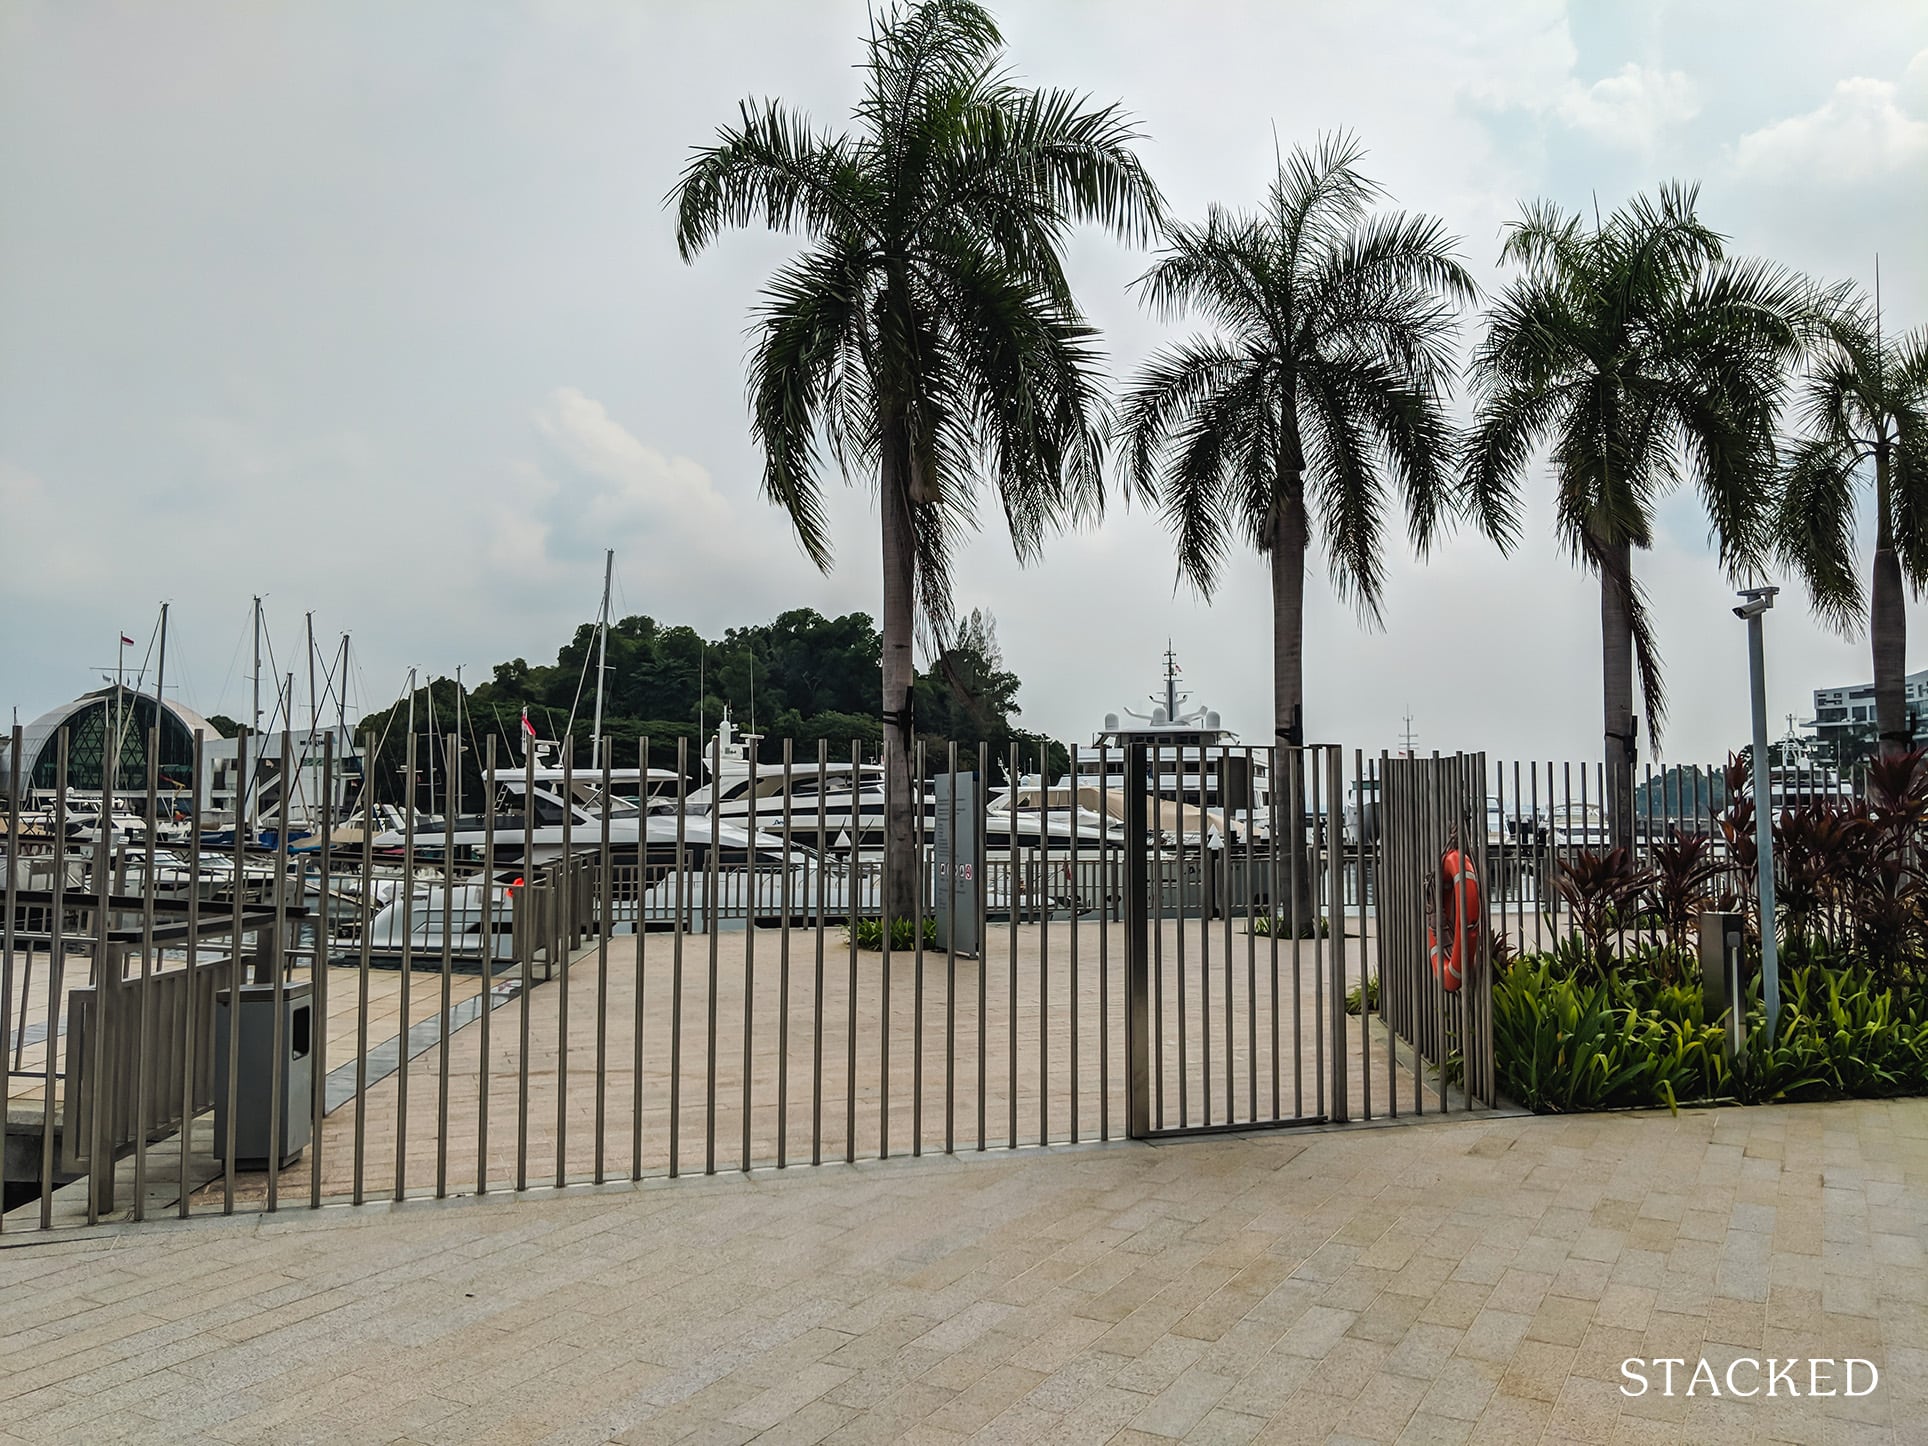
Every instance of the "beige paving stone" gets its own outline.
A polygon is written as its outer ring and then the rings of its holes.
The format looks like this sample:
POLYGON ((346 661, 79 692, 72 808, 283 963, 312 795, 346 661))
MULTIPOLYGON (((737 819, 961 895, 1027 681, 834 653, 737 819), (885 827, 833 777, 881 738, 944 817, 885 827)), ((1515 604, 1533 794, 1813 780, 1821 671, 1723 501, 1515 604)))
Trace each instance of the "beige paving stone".
POLYGON ((1928 1237, 1928 1104, 1910 1101, 1566 1119, 1473 1121, 1379 1130, 915 1159, 456 1202, 165 1223, 0 1250, 0 1421, 22 1440, 452 1441, 917 1440, 1169 1440, 1908 1441, 1928 1414, 1928 1290, 1913 1246, 1928 1237), (1877 1359, 1884 1377, 1876 1397, 1795 1402, 1621 1397, 1619 1363, 1630 1356, 1732 1359, 1813 1354, 1877 1359))

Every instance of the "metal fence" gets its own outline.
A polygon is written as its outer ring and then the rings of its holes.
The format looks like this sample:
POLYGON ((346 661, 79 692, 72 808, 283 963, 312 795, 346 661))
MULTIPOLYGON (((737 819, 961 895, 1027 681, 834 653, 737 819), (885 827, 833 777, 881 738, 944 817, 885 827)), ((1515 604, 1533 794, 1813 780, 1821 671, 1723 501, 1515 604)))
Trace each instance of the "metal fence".
MULTIPOLYGON (((675 791, 637 807, 614 802, 608 760, 545 791, 525 760, 519 808, 496 796, 383 836, 350 817, 291 840, 284 806, 268 846, 205 847, 198 811, 177 841, 161 838, 153 774, 126 798, 151 826, 73 838, 63 789, 34 825, 15 776, 8 798, 0 1022, 9 1088, 0 1231, 148 1216, 464 1193, 957 1151, 1345 1122, 1495 1105, 1482 973, 1455 993, 1428 968, 1423 881, 1438 869, 1439 819, 1450 814, 1470 839, 1483 812, 1484 761, 1457 758, 1415 812, 1396 762, 1337 748, 1072 748, 1065 779, 1027 781, 1018 751, 919 748, 909 857, 869 820, 855 755, 841 794, 825 748, 800 761, 786 743, 779 762, 752 766, 743 797, 691 812, 698 762, 682 744, 675 791), (912 918, 885 926, 889 879, 909 877, 912 918)), ((1488 849, 1480 832, 1482 876, 1495 880, 1493 912, 1520 911, 1564 843, 1488 849)))

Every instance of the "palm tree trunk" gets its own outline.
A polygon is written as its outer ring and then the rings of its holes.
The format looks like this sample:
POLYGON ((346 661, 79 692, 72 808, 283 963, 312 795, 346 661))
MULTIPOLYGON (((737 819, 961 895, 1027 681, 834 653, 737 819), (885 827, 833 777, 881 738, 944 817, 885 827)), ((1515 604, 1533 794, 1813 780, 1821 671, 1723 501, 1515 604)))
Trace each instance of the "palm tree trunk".
POLYGON ((1884 441, 1876 446, 1877 538, 1874 552, 1870 596, 1870 626, 1877 734, 1882 755, 1898 753, 1912 745, 1912 733, 1906 713, 1905 686, 1906 625, 1902 574, 1893 536, 1889 447, 1884 441))
POLYGON ((1633 692, 1635 658, 1630 543, 1625 540, 1605 540, 1595 536, 1601 591, 1605 808, 1610 846, 1633 849, 1633 775, 1636 752, 1634 729, 1633 692))
MULTIPOLYGON (((1297 863, 1285 866, 1284 875, 1293 896, 1287 901, 1288 920, 1316 930, 1307 831, 1304 821, 1306 755, 1298 751, 1303 742, 1303 652, 1305 568, 1308 540, 1302 497, 1302 472, 1288 467, 1274 515, 1270 551, 1273 621, 1275 744, 1272 784, 1276 797, 1283 783, 1284 817, 1292 821, 1285 834, 1297 863)), ((1336 815, 1338 801, 1327 800, 1336 815)))
POLYGON ((1305 568, 1308 543, 1302 506, 1281 504, 1276 510, 1270 556, 1273 612, 1275 742, 1286 747, 1303 743, 1303 644, 1305 568))
POLYGON ((901 416, 893 414, 885 419, 879 497, 881 520, 883 589, 882 700, 883 756, 886 778, 887 867, 883 901, 886 919, 915 917, 918 909, 916 844, 911 753, 915 722, 912 713, 915 536, 910 508, 908 433, 901 416))

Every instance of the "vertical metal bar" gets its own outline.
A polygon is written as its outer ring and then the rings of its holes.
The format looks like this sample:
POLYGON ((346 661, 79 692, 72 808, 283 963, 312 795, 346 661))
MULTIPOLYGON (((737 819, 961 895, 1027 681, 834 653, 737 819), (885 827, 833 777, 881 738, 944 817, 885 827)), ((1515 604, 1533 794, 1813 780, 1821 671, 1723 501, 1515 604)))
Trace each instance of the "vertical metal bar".
MULTIPOLYGON (((1428 858, 1439 858, 1451 841, 1449 819, 1438 750, 1434 750, 1428 785, 1429 810, 1428 858)), ((1435 1059, 1438 1106, 1442 1114, 1449 1110, 1448 1062, 1449 1058, 1448 1001, 1443 985, 1443 968, 1434 973, 1435 985, 1432 992, 1435 1003, 1436 1046, 1435 1059)), ((1445 913, 1445 881, 1440 863, 1433 863, 1432 870, 1436 907, 1433 915, 1437 941, 1443 956, 1448 944, 1444 929, 1445 913)), ((1583 804, 1582 819, 1586 817, 1583 804)))
POLYGON ((1069 1137, 1072 1144, 1080 1141, 1079 1103, 1081 1091, 1079 1023, 1080 1003, 1079 952, 1081 881, 1079 873, 1079 748, 1074 742, 1068 746, 1067 804, 1069 897, 1068 988, 1069 1029, 1068 1050, 1069 1137))
MULTIPOLYGON (((1179 891, 1175 935, 1175 960, 1177 979, 1177 1068, 1179 1128, 1190 1127, 1189 1103, 1186 930, 1189 915, 1186 902, 1185 878, 1186 874, 1185 811, 1188 802, 1184 785, 1185 748, 1181 743, 1175 747, 1178 814, 1179 891)), ((1203 914, 1208 887, 1206 877, 1205 824, 1201 807, 1193 820, 1198 824, 1193 843, 1199 886, 1196 896, 1198 913, 1203 914)), ((1207 1113, 1209 1123, 1209 1099, 1207 1113)))
MULTIPOLYGON (((852 1163, 856 1157, 856 1129, 858 970, 857 926, 859 919, 859 893, 861 885, 859 862, 863 829, 860 808, 861 744, 853 738, 850 753, 851 806, 850 849, 845 863, 848 972, 847 992, 845 1108, 845 1163, 852 1163)), ((884 822, 887 835, 889 786, 886 775, 884 822)))
POLYGON ((1039 1145, 1049 1144, 1049 953, 1052 895, 1049 853, 1051 812, 1048 776, 1048 743, 1041 738, 1038 743, 1039 818, 1040 822, 1039 845, 1037 850, 1039 887, 1039 976, 1038 1031, 1039 1068, 1039 1145))
MULTIPOLYGON (((272 941, 267 957, 270 970, 271 1042, 269 1142, 266 1205, 270 1214, 277 1209, 283 1145, 282 1108, 288 1086, 286 1079, 286 1036, 285 997, 288 940, 289 804, 294 785, 291 718, 285 711, 280 766, 280 791, 274 867, 275 890, 272 941)), ((292 704, 292 679, 287 697, 292 704)))
POLYGON ((1303 967, 1301 942, 1304 937, 1303 903, 1310 893, 1310 880, 1301 877, 1313 863, 1306 846, 1305 752, 1302 745, 1288 745, 1284 751, 1289 763, 1289 788, 1286 836, 1292 968, 1292 1016, 1294 1117, 1301 1118, 1305 1115, 1304 1084, 1303 967))
MULTIPOLYGON (((1387 971, 1388 957, 1397 946, 1389 937, 1396 918, 1404 908, 1398 860, 1389 858, 1391 780, 1389 755, 1382 749, 1371 795, 1374 802, 1372 854, 1377 864, 1375 903, 1375 951, 1380 990, 1380 1026, 1385 1036, 1387 1116, 1394 1119, 1398 1117, 1397 1037, 1392 1020, 1405 1018, 1399 994, 1402 972, 1396 966, 1390 978, 1387 971)), ((1364 794, 1358 803, 1362 849, 1366 835, 1364 794)))
POLYGON ((987 1149, 987 1069, 988 1049, 987 1032, 989 888, 988 865, 989 846, 988 841, 988 741, 980 740, 977 757, 975 801, 973 866, 975 880, 976 934, 975 972, 977 980, 977 1061, 976 1078, 977 1100, 977 1151, 981 1153, 987 1149))
MULTIPOLYGON (((15 987, 15 944, 18 877, 21 861, 20 803, 23 739, 23 730, 17 722, 13 725, 8 754, 9 776, 7 796, 7 848, 4 887, 4 917, 0 919, 0 1050, 12 1029, 12 1000, 15 987)), ((6 1178, 5 1113, 7 1101, 6 1086, 0 1083, 0 1202, 4 1202, 6 1178)), ((185 1146, 192 1117, 184 1107, 182 1129, 184 1175, 187 1152, 185 1146)), ((20 1012, 23 1024, 27 1010, 26 991, 22 983, 20 1012)), ((4 1231, 4 1205, 0 1204, 0 1231, 4 1231)), ((196 778, 197 788, 200 780, 197 741, 196 778)), ((5 1079, 4 1060, 0 1060, 0 1081, 5 1079)), ((182 1201, 185 1206, 187 1191, 182 1188, 182 1201)), ((189 976, 192 980, 192 958, 190 953, 189 976)), ((48 1045, 50 1051, 54 1042, 50 1035, 48 1045)))
POLYGON ((491 1023, 497 928, 494 916, 496 801, 496 736, 491 732, 485 740, 482 815, 483 829, 482 884, 480 920, 482 947, 477 1096, 477 1195, 487 1194, 489 1181, 489 1100, 492 1070, 491 1023))
MULTIPOLYGON (((1164 1022, 1166 1008, 1164 992, 1163 939, 1165 886, 1163 813, 1165 804, 1161 784, 1162 749, 1151 744, 1147 766, 1142 772, 1142 780, 1151 791, 1149 810, 1152 818, 1151 835, 1151 870, 1149 882, 1150 936, 1150 1070, 1157 1129, 1166 1128, 1164 1022)), ((1173 851, 1173 873, 1179 880, 1178 899, 1182 918, 1182 803, 1179 832, 1173 851)))
POLYGON ((529 1094, 531 1059, 531 995, 534 984, 533 961, 540 911, 536 904, 538 885, 535 851, 535 821, 536 813, 534 755, 526 735, 524 739, 524 776, 522 874, 524 884, 516 901, 515 939, 520 971, 520 988, 518 996, 519 1031, 517 1121, 516 1191, 527 1190, 529 1143, 529 1094))
POLYGON ((777 1109, 777 1168, 787 1167, 789 1097, 788 1082, 789 1022, 791 990, 790 938, 792 918, 791 854, 793 838, 794 776, 793 740, 787 737, 782 742, 781 762, 783 789, 781 836, 783 874, 780 889, 781 916, 779 942, 777 1109))
MULTIPOLYGON (((247 801, 252 791, 249 754, 253 736, 243 732, 237 741, 230 967, 224 1140, 217 1142, 223 1154, 223 1215, 233 1213, 236 1169, 235 1159, 238 1105, 239 1037, 243 976, 245 879, 245 847, 251 809, 247 801)), ((60 778, 66 778, 66 757, 63 752, 60 778)), ((51 1066, 48 1091, 51 1099, 51 1066)))
MULTIPOLYGON (((155 882, 158 817, 158 770, 162 715, 157 690, 154 728, 147 733, 147 770, 145 804, 147 827, 143 876, 142 943, 135 1048, 130 1052, 135 1073, 133 1220, 145 1220, 146 1146, 148 1130, 148 1086, 154 1063, 148 1054, 153 1038, 150 1026, 150 996, 155 967, 154 927, 156 898, 155 882)), ((4 1091, 0 1089, 0 1109, 4 1108, 4 1091)), ((10 856, 15 843, 9 838, 10 856)))
POLYGON ((83 1097, 86 1108, 85 1128, 88 1155, 87 1224, 97 1224, 99 1210, 112 1198, 115 1182, 115 1160, 106 1133, 106 1106, 111 1098, 106 1041, 109 1030, 119 1023, 120 983, 124 973, 122 957, 106 943, 111 918, 105 902, 123 873, 124 858, 111 853, 113 793, 120 763, 120 697, 117 686, 115 709, 110 726, 111 745, 102 750, 99 810, 99 836, 91 882, 96 904, 89 912, 92 940, 92 979, 95 991, 95 1023, 86 1047, 93 1086, 83 1097))
MULTIPOLYGON (((1110 901, 1113 892, 1111 882, 1112 857, 1109 800, 1108 742, 1102 740, 1098 746, 1099 807, 1096 811, 1099 819, 1098 993, 1099 1119, 1099 1139, 1110 1140, 1110 1040, 1109 1019, 1110 1003, 1108 938, 1112 913, 1110 901)), ((1074 751, 1073 782, 1076 789, 1078 774, 1074 751)))
POLYGON ((957 926, 956 914, 958 901, 957 876, 960 861, 957 850, 957 794, 959 785, 957 741, 951 738, 947 745, 947 770, 949 778, 947 793, 948 862, 940 887, 945 888, 946 953, 945 1032, 945 1103, 944 1150, 947 1155, 955 1153, 957 926))
POLYGON ((459 733, 444 734, 445 815, 443 857, 443 908, 437 1084, 436 1178, 435 1199, 447 1196, 448 1136, 449 1113, 454 934, 456 927, 454 901, 456 800, 459 783, 459 733))
MULTIPOLYGON (((1257 897, 1257 866, 1256 843, 1258 812, 1255 783, 1256 773, 1254 749, 1248 746, 1244 750, 1244 772, 1245 824, 1244 833, 1245 863, 1243 887, 1247 962, 1247 1119, 1256 1121, 1258 1117, 1259 1042, 1258 1033, 1259 999, 1254 905, 1257 897)), ((1268 908, 1272 897, 1268 888, 1266 895, 1268 908)), ((1227 956, 1230 961, 1231 948, 1228 936, 1227 956)))
MULTIPOLYGON (((1357 852, 1357 893, 1360 948, 1360 1050, 1363 1118, 1369 1122, 1373 1117, 1371 1014, 1369 1007, 1373 997, 1373 972, 1374 958, 1366 943, 1367 913, 1371 882, 1368 870, 1368 853, 1364 845, 1363 829, 1357 852)), ((1360 808, 1366 795, 1363 750, 1354 749, 1353 796, 1360 808)), ((1343 850, 1343 803, 1338 805, 1341 846, 1343 850)))
MULTIPOLYGON (((826 894, 829 845, 827 797, 827 740, 820 738, 818 742, 814 980, 812 1063, 811 1162, 815 1166, 822 1163, 822 1117, 826 894)), ((853 833, 856 827, 859 796, 857 775, 853 769, 850 779, 850 803, 853 833)))
POLYGON ((1311 834, 1311 849, 1308 871, 1308 897, 1311 907, 1310 927, 1312 932, 1314 984, 1314 1061, 1317 1114, 1328 1116, 1326 1065, 1329 1021, 1326 1011, 1325 939, 1320 912, 1319 882, 1328 842, 1323 826, 1322 783, 1318 751, 1306 746, 1301 754, 1308 781, 1308 815, 1311 834))
POLYGON ((647 957, 646 899, 649 888, 649 851, 648 818, 650 791, 650 746, 647 734, 638 739, 639 797, 639 816, 635 856, 635 907, 632 1006, 630 1179, 639 1182, 643 1171, 643 1131, 647 957))
MULTIPOLYGON (((1222 743, 1217 789, 1223 823, 1221 852, 1223 867, 1220 873, 1223 932, 1221 957, 1224 971, 1223 1008, 1223 1045, 1225 1084, 1225 1117, 1228 1124, 1236 1118, 1235 1095, 1235 1060, 1233 922, 1232 884, 1236 847, 1231 824, 1232 814, 1227 793, 1231 761, 1231 747, 1222 743)), ((1249 866, 1245 880, 1248 908, 1250 895, 1249 866)), ((1201 768, 1201 798, 1203 793, 1201 768)))
POLYGON ((1125 833, 1124 884, 1126 972, 1124 1014, 1127 1136, 1136 1139, 1146 1138, 1152 1132, 1152 1076, 1155 1065, 1149 1027, 1152 1021, 1149 905, 1157 882, 1148 875, 1148 790, 1147 744, 1136 742, 1125 745, 1125 833))
POLYGON ((559 884, 557 928, 559 942, 546 973, 557 978, 558 994, 554 1184, 558 1189, 566 1183, 571 964, 579 923, 575 916, 576 880, 578 876, 572 827, 576 808, 573 771, 573 738, 565 736, 562 749, 562 796, 561 849, 557 878, 559 884))
POLYGON ((670 1056, 668 1141, 668 1173, 673 1179, 680 1173, 681 1030, 683 1010, 683 949, 687 920, 686 890, 687 882, 686 836, 688 777, 688 739, 680 736, 677 741, 677 778, 675 854, 674 920, 672 934, 672 992, 670 1056))
POLYGON ((885 749, 883 756, 886 784, 879 910, 881 921, 879 1112, 879 1158, 889 1158, 890 1052, 893 1023, 891 994, 893 954, 892 880, 901 863, 895 859, 894 830, 890 800, 895 798, 900 781, 908 794, 909 780, 892 780, 890 771, 895 761, 895 750, 885 749))
MULTIPOLYGON (((207 787, 205 730, 196 728, 193 743, 193 791, 189 807, 189 853, 185 972, 186 998, 183 1020, 179 1170, 177 1211, 182 1220, 189 1216, 191 1191, 190 1162, 193 1127, 196 1116, 196 1062, 198 985, 197 980, 202 878, 202 797, 207 787)), ((11 894, 8 903, 7 926, 11 935, 13 912, 11 894)), ((18 732, 11 757, 19 760, 18 732)), ((16 803, 15 824, 11 837, 18 837, 16 803)), ((17 777, 12 795, 18 799, 17 777)), ((0 1036, 4 1036, 4 1021, 0 1019, 0 1036)))
POLYGON ((707 849, 705 893, 708 960, 705 1113, 705 1174, 714 1174, 716 1166, 717 1060, 719 963, 719 936, 722 910, 719 885, 722 818, 721 807, 721 727, 712 742, 712 760, 710 770, 710 835, 707 849))
POLYGON ((1264 750, 1268 761, 1267 812, 1268 855, 1267 930, 1269 965, 1271 1073, 1271 1118, 1280 1119, 1282 1111, 1281 1071, 1281 1039, 1279 938, 1286 915, 1280 907, 1291 908, 1284 889, 1286 876, 1281 867, 1281 850, 1290 852, 1280 810, 1280 787, 1287 755, 1275 742, 1264 750))
MULTIPOLYGON (((352 1202, 361 1205, 365 1194, 368 1045, 372 953, 372 924, 374 917, 373 838, 375 833, 374 782, 378 765, 377 737, 370 731, 363 739, 361 888, 358 903, 358 968, 356 1026, 352 1202)), ((237 933, 234 943, 237 954, 241 943, 237 933)))
MULTIPOLYGON (((754 1066, 755 956, 756 912, 755 889, 758 876, 759 786, 758 769, 761 739, 753 737, 748 740, 748 844, 744 877, 746 892, 745 916, 743 928, 743 960, 741 1119, 739 1169, 746 1174, 751 1168, 754 1066)), ((716 820, 720 829, 720 811, 716 820)))
POLYGON ((407 1116, 411 1034, 410 1002, 413 962, 416 800, 417 738, 411 729, 407 739, 405 771, 404 861, 402 886, 402 937, 400 961, 399 1024, 397 1076, 397 1119, 393 1197, 398 1202, 405 1196, 407 1116))
MULTIPOLYGON (((327 1027, 329 1016, 330 959, 328 953, 328 926, 333 909, 332 879, 336 733, 333 729, 323 740, 323 774, 320 792, 322 812, 317 899, 318 906, 314 916, 310 1006, 310 1208, 320 1208, 322 1195, 323 1153, 327 1067, 327 1027)), ((184 1120, 183 1145, 187 1139, 184 1120)))
POLYGON ((1020 870, 1017 819, 1021 783, 1019 746, 1014 740, 1010 746, 1007 777, 1010 790, 1010 805, 1007 811, 1007 840, 1009 856, 1008 908, 1009 922, 1007 1017, 1008 1053, 1008 1123, 1007 1146, 1014 1148, 1018 1145, 1018 1044, 1019 1012, 1018 973, 1020 898, 1020 870))
POLYGON ((1342 839, 1337 839, 1332 824, 1335 807, 1343 792, 1344 767, 1342 751, 1338 745, 1328 745, 1323 749, 1326 768, 1326 808, 1320 818, 1320 828, 1327 841, 1327 916, 1331 923, 1332 998, 1331 1119, 1339 1124, 1350 1120, 1347 1058, 1348 1036, 1346 1004, 1347 966, 1342 839))
MULTIPOLYGON (((611 825, 612 754, 599 737, 594 748, 602 763, 598 855, 597 860, 598 884, 591 897, 597 902, 597 957, 596 961, 597 991, 594 1076, 595 1082, 593 1179, 596 1184, 604 1183, 606 1156, 609 956, 615 901, 615 884, 612 867, 611 825)), ((645 825, 640 811, 646 792, 646 770, 638 783, 638 837, 639 859, 645 825)))
POLYGON ((917 739, 913 750, 914 768, 909 790, 916 807, 913 831, 914 853, 911 871, 916 887, 916 906, 913 912, 913 1062, 912 1155, 921 1157, 923 1140, 925 997, 925 956, 923 930, 925 899, 925 821, 927 812, 923 802, 923 781, 926 776, 925 740, 917 739))

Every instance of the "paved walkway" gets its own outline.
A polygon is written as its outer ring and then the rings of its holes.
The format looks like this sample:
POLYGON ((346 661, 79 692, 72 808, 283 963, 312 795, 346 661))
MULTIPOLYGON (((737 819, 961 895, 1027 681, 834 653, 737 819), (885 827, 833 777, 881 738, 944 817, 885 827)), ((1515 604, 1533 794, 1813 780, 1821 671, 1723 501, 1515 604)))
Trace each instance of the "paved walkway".
POLYGON ((1928 1101, 1553 1119, 1516 1118, 873 1163, 460 1202, 165 1222, 0 1249, 0 1441, 448 1442, 1189 1441, 1908 1442, 1928 1440, 1928 1101), (1623 1398, 1620 1362, 1634 1356, 1727 1364, 1733 1357, 1867 1357, 1881 1368, 1881 1387, 1865 1399, 1623 1398))

